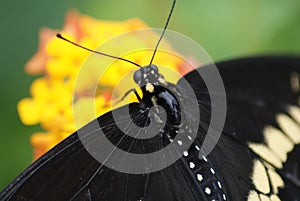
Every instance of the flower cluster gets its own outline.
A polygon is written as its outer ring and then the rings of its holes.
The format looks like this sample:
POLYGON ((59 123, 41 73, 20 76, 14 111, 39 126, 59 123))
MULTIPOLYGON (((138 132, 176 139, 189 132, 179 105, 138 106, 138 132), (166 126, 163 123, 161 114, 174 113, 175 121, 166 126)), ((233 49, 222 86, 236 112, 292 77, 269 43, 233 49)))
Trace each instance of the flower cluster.
MULTIPOLYGON (((78 125, 75 126, 73 112, 76 110, 79 117, 76 121, 81 126, 95 118, 95 115, 100 115, 111 110, 111 104, 112 90, 124 73, 136 68, 135 66, 121 61, 115 61, 110 69, 106 73, 110 76, 104 76, 99 83, 96 93, 89 93, 88 88, 88 84, 78 87, 74 90, 76 79, 83 63, 91 53, 69 44, 55 37, 56 33, 60 32, 69 39, 77 43, 85 46, 91 49, 96 49, 101 44, 110 38, 125 32, 143 28, 147 28, 147 25, 138 19, 132 19, 125 21, 110 21, 96 20, 88 16, 81 15, 75 11, 71 11, 66 15, 64 28, 60 31, 45 28, 40 31, 40 40, 37 53, 30 59, 26 65, 25 70, 30 75, 39 75, 37 79, 32 82, 30 89, 30 97, 24 98, 20 100, 17 106, 21 121, 26 125, 32 125, 41 124, 43 131, 33 134, 31 138, 31 143, 34 149, 34 159, 37 158, 73 132, 78 129, 78 125), (91 105, 95 105, 95 114, 91 114, 85 113, 85 108, 91 105)), ((168 66, 178 72, 185 70, 182 59, 171 57, 167 54, 161 54, 156 55, 156 62, 168 66)), ((145 65, 151 57, 152 52, 138 52, 132 55, 128 55, 128 59, 141 65, 145 65)), ((136 35, 122 44, 127 46, 136 43, 147 42, 144 37, 136 35)), ((119 91, 121 97, 126 92, 124 88, 119 91)), ((87 80, 93 79, 92 71, 88 76, 87 80)), ((119 55, 111 49, 110 55, 119 55)), ((118 50, 118 44, 113 48, 118 50)))

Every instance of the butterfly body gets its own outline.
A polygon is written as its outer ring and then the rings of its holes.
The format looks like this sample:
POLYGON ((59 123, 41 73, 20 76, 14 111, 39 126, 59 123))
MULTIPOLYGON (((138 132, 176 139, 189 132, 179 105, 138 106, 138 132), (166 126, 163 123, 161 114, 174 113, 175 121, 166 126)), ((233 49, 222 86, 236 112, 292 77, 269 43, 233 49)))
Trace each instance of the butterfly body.
MULTIPOLYGON (((179 146, 188 141, 194 141, 191 135, 193 129, 187 121, 181 121, 185 118, 180 117, 185 114, 181 112, 181 108, 184 104, 184 100, 183 93, 173 84, 166 81, 163 76, 158 72, 158 68, 152 64, 142 68, 135 72, 134 77, 135 82, 140 86, 143 93, 143 97, 139 103, 149 111, 151 107, 161 106, 165 111, 167 116, 166 118, 164 130, 160 131, 161 135, 168 135, 163 137, 167 137, 172 143, 175 136, 178 135, 184 136, 176 142, 179 146)), ((202 199, 223 201, 227 200, 220 178, 215 172, 213 165, 209 159, 204 156, 201 156, 200 149, 201 144, 197 139, 189 148, 179 153, 184 156, 181 160, 184 165, 182 168, 186 168, 193 181, 193 185, 198 187, 199 194, 202 199)), ((165 121, 159 119, 162 114, 161 114, 156 107, 156 115, 157 123, 165 121)))
MULTIPOLYGON (((154 120, 158 123, 164 123, 160 116, 161 116, 158 106, 160 106, 165 110, 166 114, 166 125, 169 130, 173 130, 172 133, 176 132, 181 125, 181 108, 180 100, 181 92, 177 89, 175 85, 166 81, 163 76, 158 72, 158 68, 152 64, 151 65, 143 67, 135 72, 134 77, 134 81, 140 86, 143 96, 140 102, 140 109, 146 109, 149 111, 151 107, 155 106, 155 116, 154 120)), ((167 136, 173 138, 175 137, 174 133, 173 136, 167 136)))

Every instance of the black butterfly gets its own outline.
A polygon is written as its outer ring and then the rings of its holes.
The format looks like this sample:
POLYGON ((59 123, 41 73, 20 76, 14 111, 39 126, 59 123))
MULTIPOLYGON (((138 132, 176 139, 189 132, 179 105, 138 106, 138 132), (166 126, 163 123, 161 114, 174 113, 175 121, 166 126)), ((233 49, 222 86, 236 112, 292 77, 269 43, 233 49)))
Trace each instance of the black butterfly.
POLYGON ((224 84, 227 96, 224 103, 227 107, 227 114, 224 125, 212 125, 215 120, 212 112, 221 110, 213 99, 224 100, 225 96, 219 91, 210 91, 205 80, 209 80, 218 85, 212 69, 214 65, 205 66, 191 72, 180 79, 176 85, 166 82, 156 66, 152 64, 138 69, 134 75, 134 80, 140 87, 143 93, 138 103, 131 103, 107 113, 91 122, 59 144, 31 165, 8 186, 0 195, 0 200, 90 200, 117 201, 121 200, 132 201, 186 201, 231 200, 235 201, 270 200, 300 200, 300 117, 299 99, 300 81, 300 58, 292 57, 277 57, 273 56, 241 59, 216 64, 224 84), (158 153, 162 148, 166 151, 151 158, 139 158, 139 164, 131 156, 146 155, 150 153, 158 153), (207 134, 210 128, 221 134, 217 139, 207 134), (204 146, 217 143, 209 154, 209 147, 204 146), (115 146, 106 148, 105 139, 115 146), (146 139, 154 130, 157 135, 146 139), (97 159, 104 159, 101 163, 97 159))

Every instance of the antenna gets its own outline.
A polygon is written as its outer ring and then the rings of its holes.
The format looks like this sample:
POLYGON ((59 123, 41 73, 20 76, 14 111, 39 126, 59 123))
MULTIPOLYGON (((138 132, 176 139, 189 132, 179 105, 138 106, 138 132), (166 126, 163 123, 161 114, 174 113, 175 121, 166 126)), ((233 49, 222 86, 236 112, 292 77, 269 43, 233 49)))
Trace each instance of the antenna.
POLYGON ((55 35, 58 37, 56 38, 59 38, 72 44, 76 46, 91 52, 105 56, 120 60, 130 63, 141 68, 142 66, 136 63, 126 59, 119 57, 111 55, 97 51, 90 49, 86 47, 80 45, 74 42, 67 39, 60 34, 55 35))
POLYGON ((155 48, 151 59, 149 65, 151 65, 153 61, 159 45, 165 33, 169 23, 171 17, 174 9, 175 7, 176 0, 173 0, 172 6, 166 22, 164 28, 158 41, 155 48))

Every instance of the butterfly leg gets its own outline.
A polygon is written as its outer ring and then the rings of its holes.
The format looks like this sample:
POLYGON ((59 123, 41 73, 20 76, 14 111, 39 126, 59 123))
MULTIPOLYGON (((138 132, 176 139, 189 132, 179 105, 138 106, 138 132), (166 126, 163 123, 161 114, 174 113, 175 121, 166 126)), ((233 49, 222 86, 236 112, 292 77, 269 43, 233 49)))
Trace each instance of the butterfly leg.
POLYGON ((141 98, 137 92, 135 88, 131 88, 133 89, 128 90, 118 102, 120 102, 124 100, 130 93, 134 92, 134 93, 136 96, 139 102, 141 102, 142 99, 141 98))

